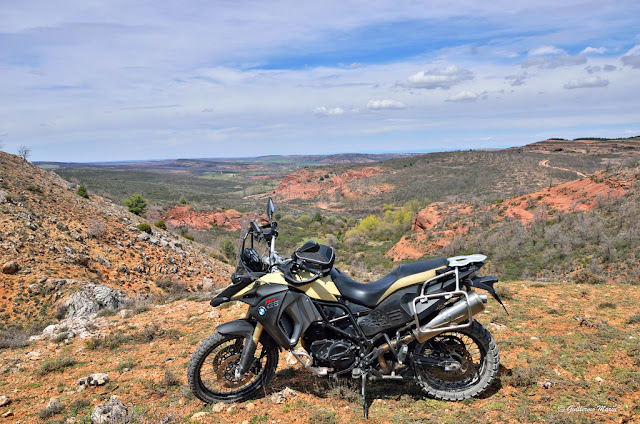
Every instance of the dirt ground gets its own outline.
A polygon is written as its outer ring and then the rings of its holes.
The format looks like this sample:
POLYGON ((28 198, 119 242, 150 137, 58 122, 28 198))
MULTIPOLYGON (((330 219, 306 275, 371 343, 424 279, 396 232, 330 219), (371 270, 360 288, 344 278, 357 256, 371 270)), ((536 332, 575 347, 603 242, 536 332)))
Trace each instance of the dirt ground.
MULTIPOLYGON (((198 421, 207 423, 364 423, 357 385, 348 380, 335 382, 318 378, 287 361, 286 352, 281 352, 277 375, 263 394, 247 402, 222 406, 205 405, 193 396, 186 385, 187 362, 199 342, 212 333, 218 324, 244 315, 245 305, 238 304, 214 311, 204 299, 181 299, 132 316, 122 313, 97 319, 105 339, 70 339, 66 342, 36 341, 28 347, 0 350, 0 396, 9 396, 10 404, 0 407, 0 423, 58 423, 89 422, 92 409, 115 395, 129 408, 132 422, 167 423, 198 421), (97 372, 107 373, 111 381, 102 386, 83 388, 77 385, 78 379, 97 372), (296 392, 277 404, 273 394, 289 387, 296 392), (44 411, 52 398, 57 398, 62 408, 51 414, 44 411)), ((569 283, 499 282, 500 291, 509 310, 510 316, 494 301, 490 301, 487 308, 478 318, 493 334, 500 350, 501 362, 498 380, 479 398, 456 403, 426 399, 413 384, 377 382, 368 384, 371 423, 535 422, 558 423, 640 423, 640 296, 637 287, 623 284, 579 285, 569 283)))

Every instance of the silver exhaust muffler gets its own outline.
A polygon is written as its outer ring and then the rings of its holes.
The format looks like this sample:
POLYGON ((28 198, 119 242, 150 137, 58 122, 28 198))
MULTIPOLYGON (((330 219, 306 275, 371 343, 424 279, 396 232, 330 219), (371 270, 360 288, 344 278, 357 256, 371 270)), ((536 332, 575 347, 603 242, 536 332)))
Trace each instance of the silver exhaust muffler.
POLYGON ((484 310, 484 305, 487 301, 487 294, 479 294, 474 291, 467 292, 467 297, 463 297, 452 305, 443 310, 434 318, 429 322, 412 331, 413 335, 418 342, 422 343, 444 331, 454 330, 470 326, 472 322, 472 316, 484 310), (456 325, 466 320, 470 322, 461 326, 456 325))

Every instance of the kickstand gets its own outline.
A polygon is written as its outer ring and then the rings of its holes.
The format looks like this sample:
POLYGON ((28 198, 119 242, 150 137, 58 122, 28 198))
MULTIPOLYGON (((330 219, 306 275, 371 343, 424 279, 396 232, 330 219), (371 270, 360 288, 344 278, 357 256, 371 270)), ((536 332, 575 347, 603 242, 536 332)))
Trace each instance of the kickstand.
POLYGON ((366 402, 365 391, 365 387, 367 375, 363 372, 361 375, 361 388, 362 402, 364 417, 367 421, 368 419, 368 410, 366 402))

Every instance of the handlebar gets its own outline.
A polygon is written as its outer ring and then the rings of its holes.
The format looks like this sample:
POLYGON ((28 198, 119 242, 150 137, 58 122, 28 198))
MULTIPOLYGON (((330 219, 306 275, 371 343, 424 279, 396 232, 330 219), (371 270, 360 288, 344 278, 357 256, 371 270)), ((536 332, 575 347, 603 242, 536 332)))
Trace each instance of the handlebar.
POLYGON ((322 276, 322 273, 315 270, 309 268, 305 265, 300 263, 295 262, 290 260, 290 261, 280 265, 278 267, 283 273, 285 279, 288 283, 298 285, 302 285, 310 283, 316 280, 322 276), (312 274, 311 278, 303 279, 296 279, 293 274, 292 269, 294 265, 299 268, 312 274))

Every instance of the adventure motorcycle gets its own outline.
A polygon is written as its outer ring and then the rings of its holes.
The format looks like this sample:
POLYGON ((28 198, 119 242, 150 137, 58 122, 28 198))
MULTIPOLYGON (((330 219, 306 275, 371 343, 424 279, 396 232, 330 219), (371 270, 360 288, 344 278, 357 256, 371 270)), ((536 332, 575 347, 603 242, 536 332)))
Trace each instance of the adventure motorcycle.
POLYGON ((475 293, 474 288, 486 290, 504 307, 493 287, 498 280, 495 276, 475 276, 487 257, 480 255, 439 258, 401 265, 384 277, 371 283, 359 283, 333 267, 335 256, 331 247, 308 241, 288 259, 281 258, 274 248, 279 228, 273 218, 274 204, 269 198, 267 209, 268 222, 264 225, 253 219, 243 236, 237 269, 232 276, 232 283, 210 302, 215 307, 229 301, 239 301, 250 305, 245 318, 225 323, 199 345, 188 363, 188 381, 193 394, 206 403, 244 401, 260 393, 274 375, 277 367, 279 350, 289 350, 304 367, 319 376, 348 376, 361 379, 363 408, 366 416, 365 385, 367 380, 390 379, 415 381, 427 395, 437 399, 457 401, 477 396, 490 386, 499 370, 499 352, 494 338, 473 316, 483 310, 488 295, 475 293), (269 245, 270 253, 261 259, 253 241, 264 241, 269 245))

